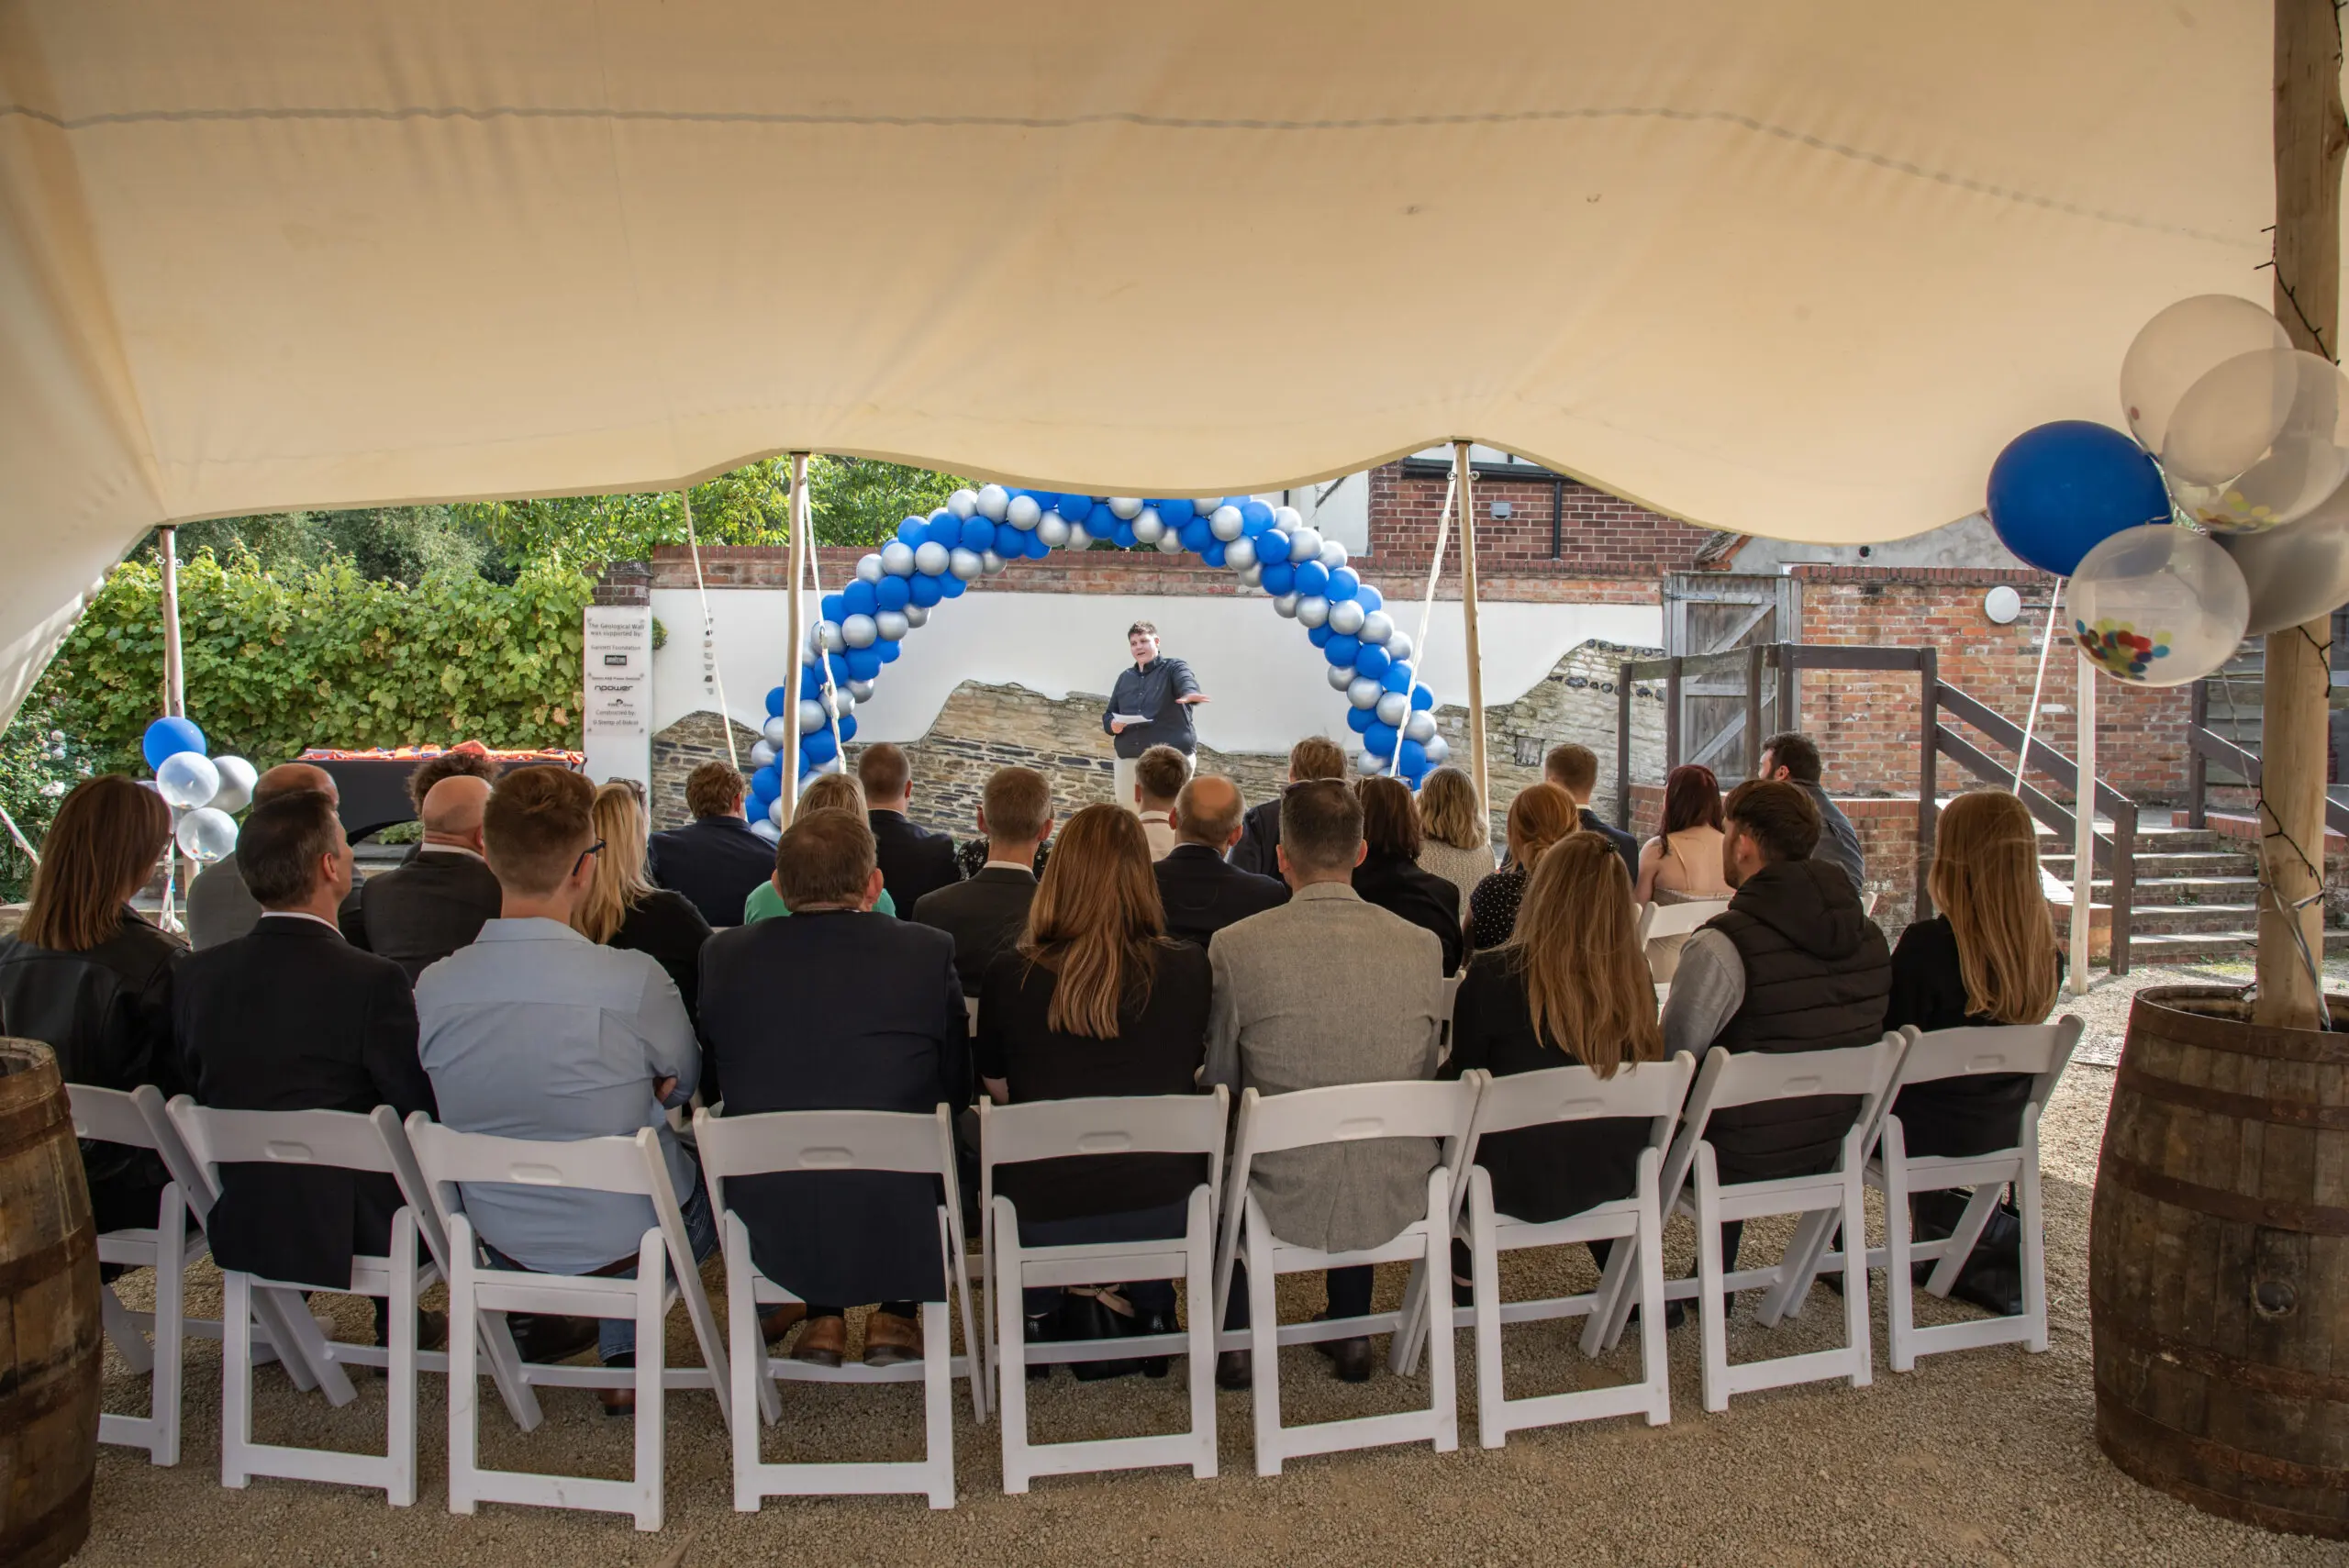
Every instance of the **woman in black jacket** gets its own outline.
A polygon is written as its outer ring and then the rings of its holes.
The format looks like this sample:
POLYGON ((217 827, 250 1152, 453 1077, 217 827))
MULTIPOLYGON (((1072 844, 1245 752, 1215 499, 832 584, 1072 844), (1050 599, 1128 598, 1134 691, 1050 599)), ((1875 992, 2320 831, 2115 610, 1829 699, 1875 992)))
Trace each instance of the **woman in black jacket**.
POLYGON ((1355 787, 1364 816, 1364 857, 1353 870, 1352 884, 1359 897, 1433 932, 1442 944, 1442 972, 1448 978, 1459 971, 1464 942, 1458 886, 1416 863, 1425 840, 1411 788, 1399 778, 1383 775, 1362 779, 1355 787))
MULTIPOLYGON (((642 951, 652 957, 676 986, 689 1019, 698 1025, 699 957, 712 929, 696 906, 682 894, 653 885, 647 872, 648 829, 642 806, 629 784, 615 781, 598 788, 593 802, 593 825, 601 847, 596 858, 592 881, 573 918, 582 933, 599 944, 642 951)), ((707 1056, 701 1089, 706 1103, 716 1104, 720 1096, 709 1074, 707 1056)))
MULTIPOLYGON (((188 948, 131 909, 128 902, 146 884, 172 835, 171 812, 158 795, 125 775, 104 775, 85 781, 65 797, 47 835, 25 918, 14 937, 0 938, 0 1033, 39 1040, 53 1049, 64 1081, 127 1091, 151 1084, 168 1097, 186 1085, 172 1048, 172 973, 188 948)), ((161 1190, 170 1179, 154 1152, 84 1140, 81 1147, 97 1232, 157 1225, 161 1190)))

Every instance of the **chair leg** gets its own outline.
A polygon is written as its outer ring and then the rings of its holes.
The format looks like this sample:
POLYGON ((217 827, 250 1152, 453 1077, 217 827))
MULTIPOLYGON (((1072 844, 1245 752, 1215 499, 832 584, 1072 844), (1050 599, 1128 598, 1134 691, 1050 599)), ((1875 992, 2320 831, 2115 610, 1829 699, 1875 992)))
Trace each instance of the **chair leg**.
MULTIPOLYGON (((1409 1274, 1396 1331, 1390 1338, 1389 1370, 1398 1375, 1409 1376, 1416 1371, 1418 1360, 1430 1329, 1430 1318, 1436 1299, 1428 1272, 1415 1266, 1409 1274)), ((1450 1296, 1447 1289, 1441 1297, 1448 1305, 1450 1296)), ((1448 1267, 1442 1277, 1449 1281, 1448 1267)))
POLYGON ((1843 1275, 1847 1341, 1855 1361, 1850 1384, 1854 1388, 1867 1386, 1872 1383, 1872 1342, 1868 1300, 1867 1250, 1861 1162, 1855 1149, 1847 1144, 1842 1218, 1846 1263, 1843 1275))
POLYGON ((1716 1188, 1709 1171, 1700 1176, 1697 1193, 1698 1260, 1703 1395, 1706 1410, 1714 1414, 1728 1408, 1728 1361, 1726 1346, 1726 1312, 1731 1301, 1724 1289, 1724 1271, 1716 1188))
POLYGON ((1215 1372, 1217 1323, 1213 1305, 1214 1215, 1205 1189, 1194 1190, 1186 1232, 1186 1285, 1189 1353, 1186 1357, 1192 1436, 1195 1446, 1194 1479, 1212 1479, 1218 1474, 1215 1372))
MULTIPOLYGON (((952 1508, 955 1501, 953 1469, 952 1348, 952 1320, 945 1302, 924 1302, 919 1308, 924 1329, 924 1373, 930 1506, 934 1509, 952 1508)), ((966 1348, 971 1359, 981 1354, 975 1341, 966 1348)))
POLYGON ((640 1253, 634 1376, 636 1405, 634 1423, 637 1505, 634 1518, 639 1531, 659 1531, 662 1523, 664 1495, 664 1409, 662 1373, 665 1356, 665 1323, 662 1309, 665 1288, 664 1255, 648 1247, 649 1258, 640 1253))
POLYGON ((1602 1273, 1592 1312, 1587 1318, 1581 1341, 1582 1352, 1590 1359, 1615 1347, 1624 1330, 1635 1297, 1638 1247, 1627 1241, 1615 1247, 1602 1273))
POLYGON ((1769 1287, 1756 1309, 1756 1320, 1765 1327, 1775 1327, 1784 1318, 1799 1317, 1810 1287, 1834 1239, 1835 1214, 1817 1211, 1801 1217, 1776 1281, 1769 1287))
MULTIPOLYGON (((1481 1446, 1491 1450, 1505 1446, 1507 1437, 1496 1230, 1497 1218, 1490 1192, 1490 1179, 1482 1166, 1475 1166, 1468 1172, 1472 1292, 1479 1401, 1479 1438, 1481 1446)), ((1450 1292, 1441 1295, 1448 1310, 1450 1292)))
POLYGON ((221 1483, 224 1487, 241 1489, 249 1483, 245 1451, 251 1440, 251 1329, 252 1295, 249 1276, 236 1271, 223 1271, 223 1416, 221 1452, 221 1483))
POLYGON ((2035 1127, 2026 1125, 2022 1144, 2022 1156, 2016 1180, 2021 1230, 2021 1251, 2023 1307, 2029 1322, 2029 1334, 2024 1341, 2027 1351, 2044 1352, 2050 1348, 2045 1267, 2043 1198, 2035 1127))
POLYGON ((448 1479, 449 1507, 451 1514, 471 1515, 477 1511, 477 1425, 478 1418, 477 1330, 470 1229, 459 1217, 458 1234, 451 1237, 451 1266, 450 1281, 447 1396, 450 1453, 448 1479))
POLYGON ((413 1212, 404 1207, 396 1214, 391 1233, 387 1396, 388 1502, 395 1507, 413 1506, 417 1490, 417 1408, 418 1382, 416 1259, 417 1240, 413 1212))
MULTIPOLYGON (((727 1251, 728 1316, 734 1419, 730 1435, 735 1510, 756 1514, 763 1505, 763 1491, 757 1476, 762 1427, 773 1419, 768 1410, 774 1397, 765 1362, 763 1340, 751 1280, 751 1268, 740 1250, 729 1245, 727 1251)), ((725 1221, 730 1232, 740 1222, 729 1212, 725 1221)))
POLYGON ((2001 1184, 1993 1182, 1977 1184, 1954 1231, 1947 1250, 1929 1278, 1926 1288, 1935 1296, 1944 1297, 1950 1293, 1998 1202, 2001 1184))
POLYGON ((1889 1366, 1896 1372, 1911 1372, 1915 1363, 1914 1328, 1913 1235, 1906 1161, 1898 1148, 1898 1124, 1889 1127, 1884 1151, 1884 1191, 1887 1256, 1886 1281, 1889 1366))
POLYGON ((1027 1371, 1020 1255, 1015 1229, 1000 1224, 993 1255, 995 1273, 989 1283, 989 1295, 996 1315, 996 1351, 992 1361, 996 1372, 1004 1491, 1011 1496, 1028 1492, 1030 1479, 1026 1390, 1027 1371))
POLYGON ((1255 1456, 1256 1472, 1261 1477, 1281 1474, 1283 1462, 1280 1406, 1275 1284, 1270 1245, 1262 1226, 1251 1224, 1246 1240, 1248 1252, 1255 1456))
MULTIPOLYGON (((121 1303, 111 1284, 101 1285, 100 1303, 104 1334, 134 1373, 146 1374, 154 1371, 155 1352, 136 1316, 121 1303)), ((160 1260, 155 1268, 158 1302, 156 1330, 160 1337, 162 1273, 160 1260)))
POLYGON ((1430 1302, 1442 1302, 1440 1321, 1432 1318, 1429 1349, 1431 1403, 1435 1417, 1434 1452, 1451 1452, 1458 1448, 1458 1417, 1456 1374, 1456 1338, 1450 1304, 1449 1275, 1449 1189, 1447 1174, 1441 1167, 1431 1175, 1426 1261, 1420 1271, 1430 1302))
POLYGON ((185 1231, 184 1209, 175 1186, 170 1187, 171 1200, 164 1205, 154 1272, 155 1294, 151 1412, 156 1435, 150 1456, 155 1465, 175 1465, 180 1456, 184 1378, 185 1231))
POLYGON ((1652 1427, 1666 1424, 1670 1421, 1670 1374, 1664 1290, 1661 1251, 1661 1225, 1652 1200, 1643 1205, 1638 1221, 1638 1251, 1642 1301, 1642 1372, 1650 1398, 1645 1418, 1652 1427))

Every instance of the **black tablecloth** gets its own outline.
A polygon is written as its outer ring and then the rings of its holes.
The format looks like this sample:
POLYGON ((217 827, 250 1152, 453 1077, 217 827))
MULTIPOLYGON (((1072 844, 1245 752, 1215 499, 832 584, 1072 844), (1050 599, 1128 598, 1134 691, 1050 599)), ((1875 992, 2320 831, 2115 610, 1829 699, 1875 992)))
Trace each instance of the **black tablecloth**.
MULTIPOLYGON (((302 758, 334 778, 340 795, 340 818, 349 839, 355 840, 390 827, 415 819, 416 813, 407 793, 408 781, 415 769, 429 759, 417 756, 386 757, 302 758)), ((501 774, 515 768, 544 765, 565 766, 559 758, 499 759, 501 774)))

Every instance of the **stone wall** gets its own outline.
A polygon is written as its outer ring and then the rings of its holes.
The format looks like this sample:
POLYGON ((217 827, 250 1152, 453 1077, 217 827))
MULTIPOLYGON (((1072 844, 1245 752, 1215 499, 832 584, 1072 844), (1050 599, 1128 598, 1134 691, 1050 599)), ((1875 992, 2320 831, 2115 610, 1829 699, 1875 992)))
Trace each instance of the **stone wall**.
MULTIPOLYGON (((711 761, 723 762, 729 760, 724 730, 718 714, 704 711, 694 713, 655 734, 651 743, 652 774, 649 803, 654 831, 685 825, 691 819, 685 799, 685 779, 696 767, 711 761)), ((751 750, 762 738, 743 725, 732 725, 739 762, 746 776, 751 771, 751 750)))
MULTIPOLYGON (((1486 708, 1486 729, 1494 843, 1502 843, 1507 808, 1520 789, 1542 779, 1542 758, 1553 745, 1571 741, 1587 745, 1599 754, 1599 773, 1594 809, 1610 823, 1616 816, 1616 735, 1619 712, 1617 676, 1622 661, 1660 657, 1660 651, 1592 640, 1569 651, 1544 678, 1514 702, 1486 708)), ((1664 706, 1661 686, 1636 685, 1631 708, 1631 777, 1635 782, 1660 777, 1664 768, 1664 706)), ((1451 762, 1467 766, 1466 707, 1454 706, 1437 709, 1438 728, 1452 748, 1451 762)))

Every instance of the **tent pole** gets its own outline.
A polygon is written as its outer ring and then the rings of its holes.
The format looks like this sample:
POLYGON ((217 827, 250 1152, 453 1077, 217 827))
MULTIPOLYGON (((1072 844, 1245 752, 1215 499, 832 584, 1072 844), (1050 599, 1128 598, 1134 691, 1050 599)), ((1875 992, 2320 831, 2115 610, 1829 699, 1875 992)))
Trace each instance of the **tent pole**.
POLYGON ((1471 442, 1457 439, 1453 443, 1455 488, 1460 505, 1459 522, 1469 713, 1468 721, 1472 775, 1480 805, 1489 816, 1492 806, 1488 783, 1488 762, 1481 675, 1476 562, 1473 528, 1473 466, 1470 460, 1471 442))
MULTIPOLYGON (((2262 892, 2256 954, 2254 1022, 2310 1029, 2321 1026, 2321 915, 2331 629, 2329 614, 2266 638, 2260 810, 2262 892)), ((2275 311, 2297 347, 2338 361, 2341 191, 2344 154, 2349 149, 2340 86, 2341 28, 2332 0, 2274 0, 2275 311)))
MULTIPOLYGON (((805 668, 799 662, 805 652, 807 633, 804 591, 808 510, 807 486, 809 455, 806 450, 789 453, 790 472, 787 625, 794 668, 805 668)), ((788 735, 780 770, 785 787, 781 797, 785 827, 790 822, 798 795, 800 761, 799 676, 791 676, 792 700, 785 704, 788 735)))
MULTIPOLYGON (((157 528, 164 644, 164 712, 170 716, 185 717, 184 659, 177 573, 175 525, 166 524, 157 528)), ((161 922, 164 929, 176 931, 180 928, 175 911, 180 855, 175 841, 165 849, 165 876, 161 903, 161 922)))

